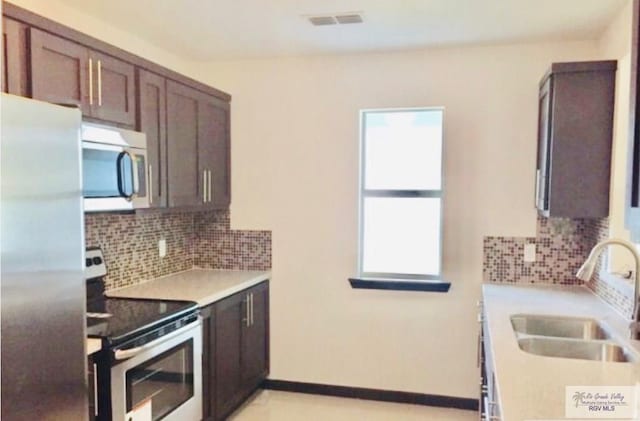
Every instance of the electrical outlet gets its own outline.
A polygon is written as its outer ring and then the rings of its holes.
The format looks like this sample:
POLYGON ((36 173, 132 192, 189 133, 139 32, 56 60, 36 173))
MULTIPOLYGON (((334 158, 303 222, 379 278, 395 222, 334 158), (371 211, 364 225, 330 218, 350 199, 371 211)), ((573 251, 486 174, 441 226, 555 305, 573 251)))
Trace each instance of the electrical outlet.
POLYGON ((165 257, 167 253, 166 239, 162 239, 160 241, 159 239, 158 246, 159 256, 161 257, 165 257))
POLYGON ((523 259, 524 257, 524 262, 535 262, 536 260, 536 245, 534 244, 525 244, 524 247, 524 254, 523 259))

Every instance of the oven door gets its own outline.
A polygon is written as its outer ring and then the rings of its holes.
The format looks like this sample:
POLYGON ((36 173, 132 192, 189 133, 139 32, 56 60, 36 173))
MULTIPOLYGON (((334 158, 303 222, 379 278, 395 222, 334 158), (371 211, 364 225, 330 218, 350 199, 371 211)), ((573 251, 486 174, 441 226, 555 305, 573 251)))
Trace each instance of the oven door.
POLYGON ((111 403, 113 420, 176 421, 199 421, 202 417, 202 344, 201 323, 199 320, 139 348, 132 350, 115 351, 116 359, 127 358, 111 368, 111 403))

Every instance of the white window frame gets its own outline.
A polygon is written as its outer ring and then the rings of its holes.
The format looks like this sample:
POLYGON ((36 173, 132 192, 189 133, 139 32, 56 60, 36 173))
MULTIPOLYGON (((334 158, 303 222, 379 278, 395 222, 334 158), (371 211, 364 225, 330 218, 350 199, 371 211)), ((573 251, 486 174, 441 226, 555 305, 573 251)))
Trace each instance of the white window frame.
POLYGON ((359 129, 360 133, 359 170, 359 211, 358 273, 361 278, 413 280, 442 280, 444 218, 443 209, 445 185, 444 175, 445 137, 444 131, 445 121, 445 107, 413 107, 411 108, 396 108, 366 109, 360 110, 360 122, 359 129), (374 113, 409 112, 407 111, 438 111, 442 112, 441 167, 441 185, 439 190, 367 190, 364 185, 366 172, 365 163, 366 146, 365 141, 365 115, 374 113), (440 198, 439 257, 439 274, 421 274, 374 272, 363 272, 364 239, 364 200, 368 197, 426 198, 440 198))

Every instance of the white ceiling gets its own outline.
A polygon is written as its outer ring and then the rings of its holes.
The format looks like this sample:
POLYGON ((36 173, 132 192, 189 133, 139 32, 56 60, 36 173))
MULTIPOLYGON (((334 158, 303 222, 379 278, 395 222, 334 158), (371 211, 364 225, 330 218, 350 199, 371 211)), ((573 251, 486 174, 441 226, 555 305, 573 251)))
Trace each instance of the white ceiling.
POLYGON ((447 45, 593 39, 598 37, 607 25, 629 0, 180 0, 59 0, 83 12, 96 16, 113 25, 129 31, 150 42, 185 58, 199 60, 214 60, 299 55, 385 51, 447 45), (321 14, 337 14, 354 11, 363 12, 364 23, 314 27, 302 16, 321 14))

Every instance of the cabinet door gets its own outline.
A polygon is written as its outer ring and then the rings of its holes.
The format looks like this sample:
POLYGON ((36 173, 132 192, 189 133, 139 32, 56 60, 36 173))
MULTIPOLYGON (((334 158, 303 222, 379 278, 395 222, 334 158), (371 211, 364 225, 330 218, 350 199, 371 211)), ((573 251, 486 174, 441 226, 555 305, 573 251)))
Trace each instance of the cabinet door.
POLYGON ((217 209, 229 207, 230 200, 229 153, 229 103, 203 94, 200 110, 200 120, 198 146, 199 169, 201 174, 205 174, 206 179, 204 207, 217 209))
POLYGON ((549 197, 548 193, 549 185, 549 177, 550 132, 552 115, 550 109, 552 90, 551 75, 540 90, 539 99, 538 145, 537 160, 536 185, 535 189, 536 195, 535 202, 538 209, 543 212, 549 209, 549 197))
POLYGON ((249 326, 244 326, 243 334, 242 355, 242 379, 243 395, 246 396, 255 390, 266 376, 268 372, 268 344, 269 308, 268 285, 266 282, 248 290, 250 310, 250 321, 249 326))
POLYGON ((246 294, 238 293, 216 303, 215 319, 216 333, 215 341, 216 397, 216 419, 224 419, 240 402, 243 397, 241 393, 241 363, 242 323, 246 324, 247 309, 246 304, 246 294))
POLYGON ((30 58, 32 97, 35 99, 58 104, 75 105, 81 109, 83 115, 90 115, 91 102, 96 99, 94 95, 89 95, 89 61, 88 50, 84 47, 66 40, 43 32, 34 28, 30 28, 30 58))
POLYGON ((1 62, 2 72, 2 92, 8 93, 21 96, 28 96, 27 61, 27 27, 20 23, 11 19, 3 17, 2 25, 3 29, 2 56, 1 62))
POLYGON ((206 180, 204 206, 210 208, 228 208, 230 201, 230 179, 229 172, 230 168, 229 161, 230 156, 229 139, 229 104, 225 102, 212 97, 203 95, 200 108, 199 131, 199 166, 200 174, 204 173, 206 180))
POLYGON ((168 203, 169 207, 194 206, 202 203, 203 184, 202 173, 198 171, 198 136, 199 102, 201 94, 197 91, 172 81, 167 81, 167 151, 168 203))
POLYGON ((100 53, 92 51, 90 55, 91 63, 94 67, 92 73, 93 78, 94 96, 91 112, 92 117, 102 120, 121 124, 133 127, 135 123, 135 71, 133 65, 100 53))
POLYGON ((166 93, 166 80, 161 76, 142 70, 138 70, 138 117, 137 130, 144 132, 147 138, 147 151, 150 207, 167 207, 167 170, 166 166, 167 152, 166 93))

